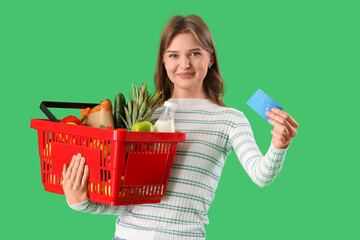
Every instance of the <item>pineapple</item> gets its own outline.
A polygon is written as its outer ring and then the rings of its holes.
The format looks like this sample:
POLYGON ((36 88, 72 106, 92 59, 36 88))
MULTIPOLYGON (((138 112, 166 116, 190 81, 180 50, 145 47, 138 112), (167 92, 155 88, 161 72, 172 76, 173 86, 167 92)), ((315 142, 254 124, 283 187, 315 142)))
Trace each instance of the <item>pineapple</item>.
MULTIPOLYGON (((144 84, 140 84, 142 85, 138 88, 136 85, 132 84, 133 98, 128 90, 129 97, 130 98, 126 97, 127 101, 127 106, 125 105, 124 107, 126 119, 121 117, 125 124, 127 128, 131 128, 133 124, 144 121, 149 121, 149 120, 155 111, 163 101, 163 91, 157 92, 151 96, 147 90, 147 83, 144 84)), ((157 119, 150 121, 154 124, 157 119)))

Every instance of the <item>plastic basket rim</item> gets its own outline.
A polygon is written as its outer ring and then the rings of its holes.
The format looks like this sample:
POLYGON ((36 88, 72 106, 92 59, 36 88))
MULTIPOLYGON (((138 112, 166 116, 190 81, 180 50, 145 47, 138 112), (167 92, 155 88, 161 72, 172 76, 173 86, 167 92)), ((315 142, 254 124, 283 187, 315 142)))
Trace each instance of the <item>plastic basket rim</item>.
POLYGON ((48 119, 31 119, 30 127, 39 131, 52 132, 77 136, 102 139, 110 141, 133 142, 169 142, 178 143, 186 141, 185 137, 186 135, 184 132, 176 131, 174 133, 162 132, 143 132, 121 131, 110 129, 104 129, 85 126, 76 125, 54 122, 53 122, 48 119))

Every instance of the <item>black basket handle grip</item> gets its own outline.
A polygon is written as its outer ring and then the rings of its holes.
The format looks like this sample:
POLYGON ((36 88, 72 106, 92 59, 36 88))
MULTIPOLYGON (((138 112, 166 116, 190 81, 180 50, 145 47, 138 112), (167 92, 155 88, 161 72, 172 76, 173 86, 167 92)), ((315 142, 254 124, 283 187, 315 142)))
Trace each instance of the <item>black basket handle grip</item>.
POLYGON ((62 102, 46 101, 42 101, 40 105, 40 108, 49 119, 50 121, 55 122, 59 122, 59 121, 51 112, 48 108, 66 108, 81 109, 89 107, 92 108, 100 104, 96 103, 84 103, 66 102, 62 102))

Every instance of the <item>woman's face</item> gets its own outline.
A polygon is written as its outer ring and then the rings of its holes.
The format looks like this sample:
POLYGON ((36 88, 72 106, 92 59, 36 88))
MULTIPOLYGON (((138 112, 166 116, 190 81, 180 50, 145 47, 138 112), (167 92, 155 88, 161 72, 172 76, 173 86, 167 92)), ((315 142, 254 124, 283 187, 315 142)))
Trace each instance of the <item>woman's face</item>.
POLYGON ((209 65, 211 64, 211 60, 209 52, 202 48, 198 41, 196 39, 192 33, 183 33, 175 36, 170 43, 163 56, 163 62, 169 78, 174 85, 173 97, 191 97, 196 98, 205 97, 202 86, 203 86, 203 81, 207 73, 209 65))

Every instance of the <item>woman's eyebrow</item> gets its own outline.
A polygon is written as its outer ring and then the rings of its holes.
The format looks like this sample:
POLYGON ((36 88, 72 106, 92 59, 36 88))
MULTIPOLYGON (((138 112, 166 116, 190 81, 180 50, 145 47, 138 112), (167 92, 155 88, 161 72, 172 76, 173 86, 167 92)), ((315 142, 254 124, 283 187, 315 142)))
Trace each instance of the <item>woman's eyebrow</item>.
MULTIPOLYGON (((188 52, 196 51, 203 50, 202 48, 193 48, 195 49, 190 49, 188 52)), ((168 50, 167 53, 170 52, 171 53, 175 53, 179 51, 172 50, 168 50)))
POLYGON ((194 51, 199 51, 204 49, 200 48, 195 48, 190 50, 189 51, 189 52, 194 51))

